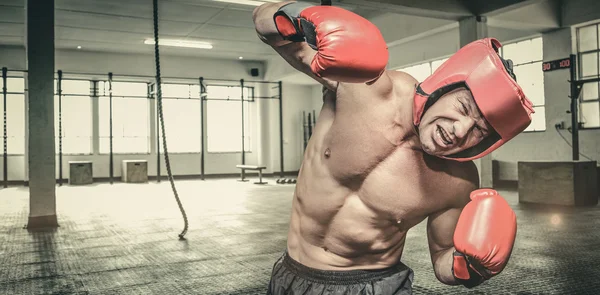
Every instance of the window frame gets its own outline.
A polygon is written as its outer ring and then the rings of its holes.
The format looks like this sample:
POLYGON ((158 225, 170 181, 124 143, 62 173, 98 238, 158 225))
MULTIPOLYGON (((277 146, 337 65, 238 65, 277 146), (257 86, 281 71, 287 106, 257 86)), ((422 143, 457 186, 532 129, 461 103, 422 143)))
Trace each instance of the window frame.
MULTIPOLYGON (((8 101, 18 96, 21 100, 23 107, 23 112, 16 118, 22 119, 23 129, 18 131, 23 131, 23 139, 21 147, 15 152, 10 152, 10 147, 14 145, 14 139, 18 138, 18 136, 12 136, 13 140, 11 144, 11 138, 10 133, 14 133, 10 129, 13 124, 9 123, 10 115, 6 110, 7 132, 7 156, 25 156, 27 147, 26 148, 27 125, 26 118, 27 106, 26 87, 26 80, 25 76, 18 75, 11 75, 12 73, 7 75, 7 84, 9 84, 8 79, 18 79, 22 80, 22 91, 20 87, 18 91, 11 91, 6 84, 7 89, 7 93, 6 97, 7 103, 7 108, 9 103, 8 101)), ((0 92, 2 99, 2 105, 4 100, 3 89, 6 85, 0 85, 0 92)), ((4 109, 1 116, 4 117, 4 109)), ((4 128, 4 120, 1 127, 4 128)), ((2 80, 0 77, 0 83, 2 80)), ((3 104, 1 108, 4 108, 3 104)), ((2 147, 4 144, 2 141, 2 147)))
MULTIPOLYGON (((240 89, 242 86, 236 85, 210 84, 206 86, 208 95, 204 100, 206 103, 205 113, 206 119, 206 131, 205 135, 206 141, 206 153, 213 154, 242 154, 242 149, 230 150, 225 150, 221 151, 217 150, 210 150, 210 128, 211 123, 209 121, 210 115, 210 101, 225 101, 233 103, 236 103, 239 109, 239 104, 242 98, 238 97, 223 99, 225 98, 211 98, 210 93, 210 86, 232 87, 240 89)), ((255 90, 253 86, 244 86, 249 97, 244 97, 243 100, 246 104, 244 108, 244 153, 248 154, 253 152, 253 137, 248 135, 252 135, 252 125, 250 109, 251 103, 255 103, 255 90)))
POLYGON ((89 156, 94 154, 94 138, 95 136, 93 128, 94 123, 93 122, 94 111, 93 102, 93 84, 92 80, 87 79, 67 78, 63 78, 62 81, 83 81, 88 82, 89 86, 87 95, 80 93, 66 93, 61 84, 61 92, 59 98, 58 87, 58 79, 55 78, 55 83, 54 100, 56 104, 60 98, 62 105, 64 102, 63 98, 68 97, 70 98, 75 97, 82 99, 89 99, 89 116, 90 124, 89 135, 90 133, 89 151, 85 152, 64 152, 64 144, 65 138, 64 133, 59 134, 60 129, 65 130, 65 126, 69 126, 64 124, 64 110, 61 106, 61 111, 59 116, 59 109, 55 109, 55 131, 56 149, 55 151, 58 156, 59 152, 63 155, 72 156, 89 156), (59 145, 62 145, 62 152, 59 148, 59 145), (60 119, 61 126, 58 125, 60 119), (62 137, 59 142, 59 136, 62 137))
MULTIPOLYGON (((600 43, 600 22, 593 23, 575 28, 576 36, 575 40, 577 53, 577 74, 578 80, 600 78, 600 43), (584 51, 581 51, 580 33, 581 29, 591 27, 594 26, 596 29, 596 49, 592 49, 584 51), (594 52, 596 55, 596 75, 584 76, 583 74, 582 59, 583 55, 589 54, 594 52)), ((584 104, 598 104, 598 111, 600 115, 600 82, 596 82, 598 90, 598 96, 594 99, 588 99, 584 100, 583 97, 584 93, 582 88, 580 95, 577 99, 578 115, 577 121, 579 125, 579 130, 595 130, 600 129, 600 118, 597 118, 599 122, 597 126, 585 127, 582 116, 583 112, 582 110, 584 104)))
MULTIPOLYGON (((118 152, 114 150, 114 141, 116 137, 113 132, 113 148, 112 155, 148 155, 152 154, 152 141, 153 136, 152 133, 155 132, 158 125, 155 124, 154 129, 151 123, 151 116, 154 116, 150 111, 151 99, 149 85, 152 83, 145 81, 113 81, 113 83, 129 83, 146 84, 146 93, 144 96, 140 95, 130 95, 112 94, 113 104, 113 121, 114 119, 114 101, 125 98, 130 99, 134 99, 145 100, 145 107, 147 135, 146 140, 146 151, 118 152)), ((97 155, 110 155, 110 140, 109 143, 108 151, 103 151, 103 138, 109 138, 109 136, 102 136, 103 127, 99 127, 103 125, 101 111, 104 99, 110 100, 110 93, 108 87, 108 80, 100 80, 97 84, 97 90, 98 108, 97 112, 98 118, 98 132, 97 136, 98 144, 98 150, 97 155)), ((109 118, 110 113, 106 114, 109 118)), ((110 107, 110 101, 109 103, 109 109, 110 107)))

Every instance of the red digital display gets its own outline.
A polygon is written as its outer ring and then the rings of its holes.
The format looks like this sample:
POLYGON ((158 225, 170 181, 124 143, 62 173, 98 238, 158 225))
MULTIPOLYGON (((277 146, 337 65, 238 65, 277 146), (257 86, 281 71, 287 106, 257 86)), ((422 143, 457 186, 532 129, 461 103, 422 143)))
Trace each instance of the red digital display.
POLYGON ((571 62, 569 58, 564 58, 566 59, 562 59, 545 62, 542 63, 542 68, 544 72, 546 71, 550 71, 560 69, 570 68, 571 64, 571 62))

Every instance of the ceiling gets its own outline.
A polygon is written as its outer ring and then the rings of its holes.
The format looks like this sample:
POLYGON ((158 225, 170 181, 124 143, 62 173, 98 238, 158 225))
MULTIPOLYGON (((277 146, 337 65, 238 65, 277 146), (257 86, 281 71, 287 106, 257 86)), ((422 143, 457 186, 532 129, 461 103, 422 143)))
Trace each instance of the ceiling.
MULTIPOLYGON (((334 4, 351 10, 369 19, 379 26, 386 40, 390 44, 454 23, 461 18, 475 14, 488 15, 493 20, 490 25, 509 27, 513 29, 522 27, 528 30, 544 31, 558 26, 558 0, 485 0, 333 0, 334 4), (543 16, 531 17, 531 10, 541 12, 543 16)), ((227 3, 211 0, 159 0, 160 38, 186 39, 211 42, 215 48, 210 50, 169 47, 161 47, 161 54, 228 59, 237 59, 241 56, 246 60, 265 61, 275 56, 274 51, 257 39, 252 20, 252 11, 256 6, 227 3)), ((76 50, 78 45, 84 51, 152 54, 153 46, 143 44, 144 39, 153 37, 152 0, 55 0, 56 49, 76 50)), ((0 45, 23 46, 25 38, 25 0, 0 0, 0 45)))

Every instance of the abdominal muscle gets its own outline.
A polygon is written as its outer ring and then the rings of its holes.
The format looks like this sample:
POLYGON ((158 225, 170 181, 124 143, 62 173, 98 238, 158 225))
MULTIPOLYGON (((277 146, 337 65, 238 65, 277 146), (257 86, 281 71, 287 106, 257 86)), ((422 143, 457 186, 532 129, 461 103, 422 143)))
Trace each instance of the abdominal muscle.
POLYGON ((383 218, 363 202, 360 195, 336 184, 329 178, 319 178, 311 175, 306 177, 299 177, 293 202, 293 207, 288 238, 288 252, 291 257, 306 266, 318 269, 329 270, 379 269, 398 264, 403 250, 405 234, 400 225, 389 218, 383 218))

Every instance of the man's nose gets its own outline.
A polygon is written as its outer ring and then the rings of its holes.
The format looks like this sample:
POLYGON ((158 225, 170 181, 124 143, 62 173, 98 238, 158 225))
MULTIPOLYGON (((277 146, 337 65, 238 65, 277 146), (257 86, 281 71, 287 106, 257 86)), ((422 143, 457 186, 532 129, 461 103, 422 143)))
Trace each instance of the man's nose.
POLYGON ((454 126, 454 135, 458 138, 462 139, 466 137, 474 126, 476 122, 472 118, 466 117, 464 117, 459 120, 455 121, 454 126))

